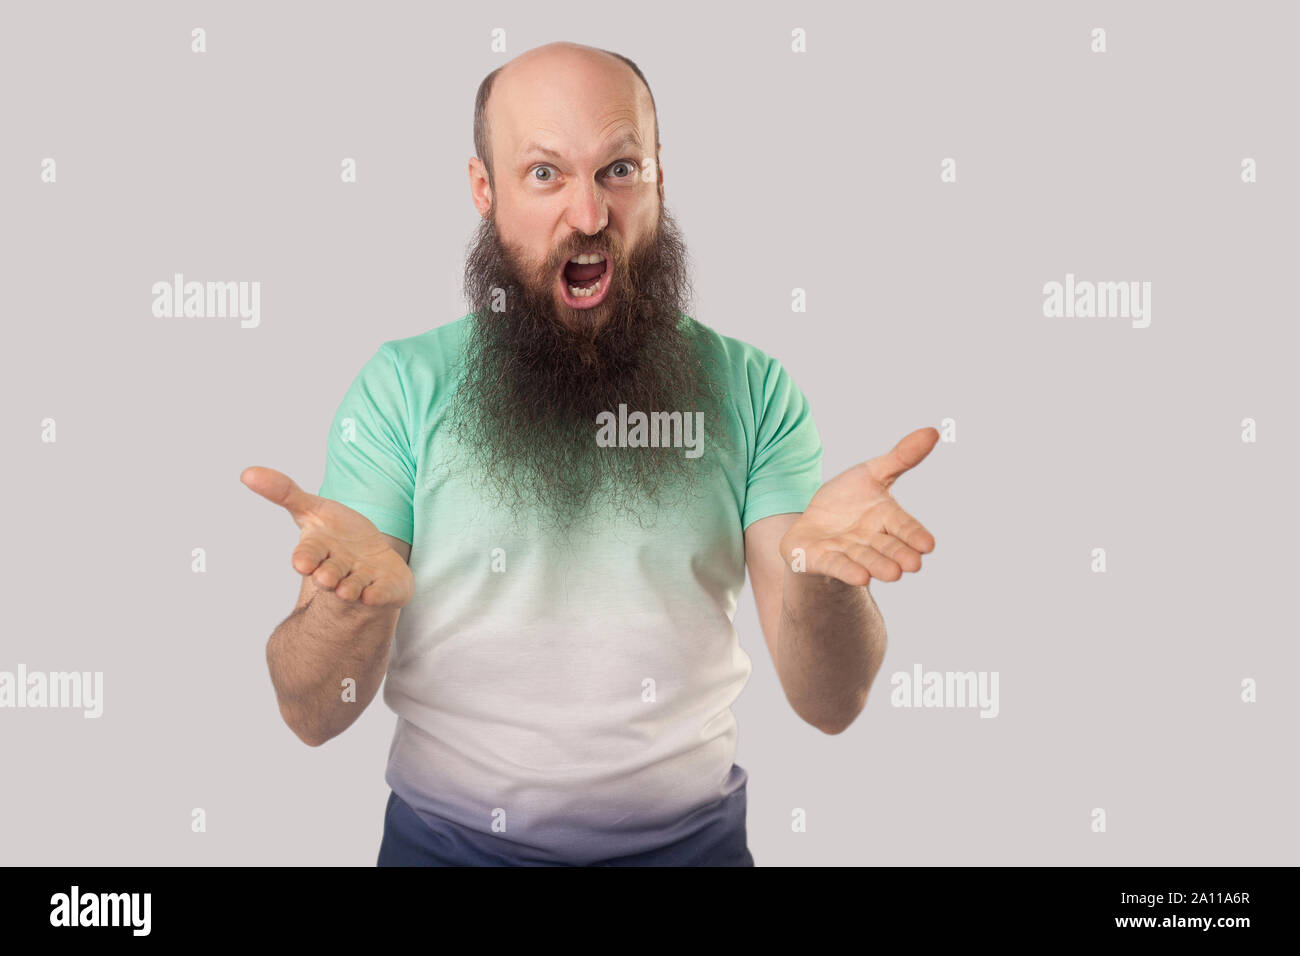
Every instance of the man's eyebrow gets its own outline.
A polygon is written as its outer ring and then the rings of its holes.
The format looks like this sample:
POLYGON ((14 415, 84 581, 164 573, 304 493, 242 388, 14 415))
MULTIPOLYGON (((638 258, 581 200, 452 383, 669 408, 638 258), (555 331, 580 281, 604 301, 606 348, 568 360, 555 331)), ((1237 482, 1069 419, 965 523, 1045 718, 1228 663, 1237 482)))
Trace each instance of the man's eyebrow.
MULTIPOLYGON (((633 131, 628 131, 624 136, 605 148, 604 152, 609 153, 621 151, 632 146, 639 151, 643 150, 639 136, 633 131)), ((533 154, 538 154, 555 161, 560 161, 564 158, 557 152, 533 141, 526 144, 520 153, 521 157, 533 154)))

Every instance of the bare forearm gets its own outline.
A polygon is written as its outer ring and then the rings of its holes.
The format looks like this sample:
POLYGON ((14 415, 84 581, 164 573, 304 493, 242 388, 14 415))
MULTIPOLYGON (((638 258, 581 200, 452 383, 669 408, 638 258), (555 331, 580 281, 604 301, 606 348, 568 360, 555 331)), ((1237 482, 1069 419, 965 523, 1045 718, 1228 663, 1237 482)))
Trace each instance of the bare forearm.
POLYGON ((887 640, 884 620, 867 587, 850 585, 827 576, 792 571, 787 564, 783 579, 782 609, 777 648, 776 668, 788 701, 803 719, 828 733, 839 733, 850 725, 865 705, 868 691, 883 662, 887 640))
POLYGON ((299 737, 314 747, 344 731, 375 697, 387 668, 391 641, 401 608, 373 608, 339 599, 332 591, 321 590, 303 607, 296 610, 276 628, 267 643, 267 662, 282 716, 299 737), (344 680, 350 678, 355 681, 355 700, 346 699, 344 680))

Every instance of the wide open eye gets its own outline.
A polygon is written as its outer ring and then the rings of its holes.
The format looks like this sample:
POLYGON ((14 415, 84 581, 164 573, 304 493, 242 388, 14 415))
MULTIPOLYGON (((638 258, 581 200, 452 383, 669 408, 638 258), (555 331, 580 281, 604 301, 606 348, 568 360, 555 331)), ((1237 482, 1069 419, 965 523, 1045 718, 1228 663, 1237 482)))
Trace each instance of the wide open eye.
POLYGON ((611 174, 617 179, 625 179, 633 177, 635 173, 636 165, 633 161, 624 160, 616 162, 609 167, 611 174), (622 169, 627 171, 621 174, 616 171, 622 169))
MULTIPOLYGON (((543 164, 534 167, 533 172, 535 174, 542 171, 551 171, 554 169, 548 165, 543 164)), ((541 182, 549 182, 554 179, 554 175, 548 175, 544 177, 534 175, 535 180, 541 182)))

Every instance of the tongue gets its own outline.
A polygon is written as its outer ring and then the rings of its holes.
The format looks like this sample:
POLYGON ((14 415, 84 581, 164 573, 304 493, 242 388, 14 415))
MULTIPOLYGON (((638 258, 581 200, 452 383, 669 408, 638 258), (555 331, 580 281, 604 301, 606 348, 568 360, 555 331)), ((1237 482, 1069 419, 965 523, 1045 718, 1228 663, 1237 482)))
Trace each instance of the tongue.
POLYGON ((606 263, 602 262, 590 264, 578 264, 570 262, 566 266, 564 272, 566 278, 574 283, 590 281, 603 273, 606 267, 606 263))

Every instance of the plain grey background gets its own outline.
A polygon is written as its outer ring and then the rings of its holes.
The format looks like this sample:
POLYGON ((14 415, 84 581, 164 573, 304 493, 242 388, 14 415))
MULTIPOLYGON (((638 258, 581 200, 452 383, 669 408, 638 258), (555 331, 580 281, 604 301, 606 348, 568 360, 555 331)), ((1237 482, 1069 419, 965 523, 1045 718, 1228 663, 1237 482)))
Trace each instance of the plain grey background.
POLYGON ((735 622, 755 670, 738 703, 738 762, 749 771, 749 840, 757 864, 1296 864, 1295 580, 1297 137, 1296 6, 1282 3, 656 3, 593 7, 384 3, 8 3, 0 11, 0 263, 4 291, 5 593, 0 669, 104 671, 104 712, 0 710, 0 862, 15 864, 374 864, 387 792, 382 773, 395 718, 379 698, 347 733, 313 750, 280 722, 264 661, 265 638, 294 606, 293 521, 237 481, 244 466, 271 465, 316 490, 332 415, 352 378, 378 345, 459 318, 462 253, 477 219, 467 188, 473 95, 484 74, 524 49, 562 38, 624 52, 644 69, 658 101, 667 198, 693 253, 699 320, 779 357, 808 396, 825 446, 825 477, 887 450, 908 431, 952 419, 957 432, 893 490, 938 540, 921 573, 870 585, 889 626, 889 652, 865 711, 845 734, 827 737, 798 719, 781 694, 747 587, 735 622), (152 284, 177 272, 197 280, 261 281, 261 324, 151 316, 152 284), (1000 715, 890 707, 890 673, 925 669, 1000 673, 1000 715), (1043 285, 1070 272, 1080 280, 1152 282, 1152 320, 1043 318, 1043 285), (357 159, 358 183, 339 182, 344 157, 357 159), (958 182, 939 182, 943 158, 957 160, 958 182), (207 30, 207 53, 190 52, 192 28, 207 30), (1258 681, 1258 703, 1240 701, 1242 679, 1258 681), (1089 570, 1094 547, 1107 549, 1107 573, 1089 570), (192 808, 207 811, 207 833, 190 832, 192 808), (790 311, 793 288, 807 289, 808 312, 790 311), (1258 421, 1258 442, 1241 442, 1242 419, 1258 421), (1258 183, 1241 182, 1243 158, 1258 162, 1258 183), (790 51, 792 29, 807 30, 807 53, 790 51), (507 54, 490 51, 492 29, 506 30, 507 54), (39 440, 44 418, 57 420, 57 443, 39 440), (207 573, 190 571, 195 547, 207 550, 207 573), (1090 52, 1095 27, 1106 29, 1107 53, 1090 52), (57 184, 39 180, 47 157, 57 160, 57 184), (791 832, 793 809, 807 812, 807 833, 791 832), (1107 811, 1107 833, 1091 832, 1096 807, 1107 811))

